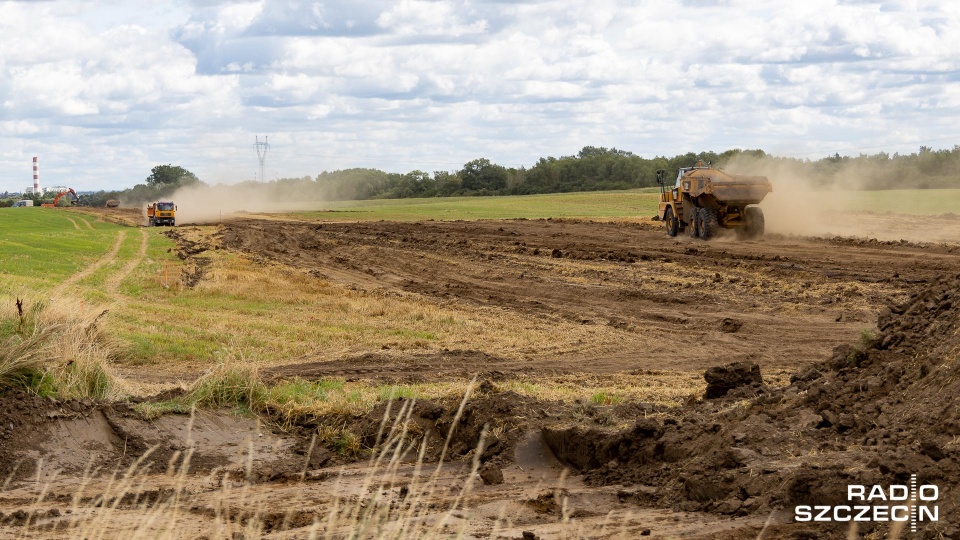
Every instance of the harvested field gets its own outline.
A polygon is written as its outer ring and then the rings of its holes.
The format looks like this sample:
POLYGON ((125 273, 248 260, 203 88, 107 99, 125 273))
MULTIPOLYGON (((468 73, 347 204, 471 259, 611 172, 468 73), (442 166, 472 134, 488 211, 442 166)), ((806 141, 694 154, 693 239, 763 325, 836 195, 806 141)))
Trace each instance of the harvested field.
MULTIPOLYGON (((884 524, 794 524, 794 505, 843 503, 847 484, 903 484, 912 476, 940 486, 940 521, 920 523, 917 538, 958 538, 960 456, 956 376, 960 336, 960 245, 770 235, 762 241, 669 239, 655 223, 564 220, 509 220, 466 222, 325 222, 237 219, 218 225, 170 230, 183 260, 185 290, 222 287, 223 254, 252 268, 277 269, 323 285, 325 292, 371 300, 366 319, 399 319, 395 305, 417 305, 413 316, 455 320, 430 332, 401 329, 396 342, 339 348, 306 346, 297 356, 260 362, 258 376, 268 385, 336 382, 339 392, 361 395, 367 388, 421 389, 420 399, 382 395, 369 406, 309 412, 255 405, 252 389, 239 403, 258 417, 206 409, 196 414, 147 414, 185 394, 176 389, 128 403, 48 399, 13 393, 0 396, 0 472, 10 480, 0 495, 0 536, 36 538, 116 536, 288 538, 343 537, 360 521, 402 537, 589 538, 840 538, 897 534, 884 524), (711 373, 711 399, 704 398, 704 370, 740 363, 711 373)), ((123 366, 119 367, 133 383, 165 381, 183 365, 123 366)))

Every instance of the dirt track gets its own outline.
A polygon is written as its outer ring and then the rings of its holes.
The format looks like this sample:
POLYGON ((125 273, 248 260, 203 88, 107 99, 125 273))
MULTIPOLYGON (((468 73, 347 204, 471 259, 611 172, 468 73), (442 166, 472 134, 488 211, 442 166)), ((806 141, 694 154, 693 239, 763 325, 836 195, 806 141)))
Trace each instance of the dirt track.
MULTIPOLYGON (((502 310, 533 318, 590 325, 594 338, 568 350, 557 350, 548 344, 507 361, 494 346, 482 352, 496 356, 499 371, 608 374, 641 369, 701 370, 720 363, 749 359, 769 368, 796 368, 827 357, 834 346, 858 339, 860 332, 873 327, 876 314, 885 303, 898 299, 910 285, 960 268, 960 247, 836 239, 794 239, 775 237, 759 242, 739 242, 724 238, 709 243, 687 238, 670 239, 655 225, 541 220, 536 221, 323 223, 239 220, 223 225, 222 244, 252 256, 309 270, 318 277, 370 290, 383 288, 421 294, 440 302, 502 310)), ((348 374, 359 367, 350 361, 348 366, 326 365, 326 375, 348 374)), ((420 360, 426 373, 436 373, 437 362, 420 360)), ((404 372, 417 368, 402 361, 404 372)), ((453 354, 449 361, 464 360, 453 354)))

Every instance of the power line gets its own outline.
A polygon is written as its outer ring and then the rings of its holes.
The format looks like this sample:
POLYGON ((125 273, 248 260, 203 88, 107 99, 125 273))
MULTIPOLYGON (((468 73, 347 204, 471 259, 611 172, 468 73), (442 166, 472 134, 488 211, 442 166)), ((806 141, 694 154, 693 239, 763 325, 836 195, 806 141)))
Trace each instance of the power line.
POLYGON ((266 154, 270 146, 267 141, 268 136, 265 136, 264 141, 260 142, 258 137, 255 136, 255 142, 254 146, 257 152, 260 170, 260 180, 261 182, 265 181, 264 171, 265 171, 266 154))

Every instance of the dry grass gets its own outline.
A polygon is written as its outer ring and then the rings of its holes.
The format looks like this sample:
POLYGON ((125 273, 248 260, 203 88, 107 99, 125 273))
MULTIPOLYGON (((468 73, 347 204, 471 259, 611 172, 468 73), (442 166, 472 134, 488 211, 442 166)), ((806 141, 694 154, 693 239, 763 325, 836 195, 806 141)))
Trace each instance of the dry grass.
POLYGON ((30 334, 9 336, 0 347, 0 388, 23 384, 33 373, 43 369, 48 360, 44 349, 46 344, 50 341, 55 329, 49 328, 35 328, 30 334))
POLYGON ((541 400, 571 403, 577 401, 589 401, 603 405, 617 404, 625 401, 651 403, 668 406, 678 406, 691 397, 702 395, 706 386, 701 373, 673 371, 663 371, 635 375, 623 373, 610 376, 599 376, 587 375, 540 377, 534 382, 528 380, 512 379, 497 384, 501 389, 512 391, 541 400))
POLYGON ((101 327, 101 319, 106 312, 87 312, 81 304, 62 297, 53 297, 45 301, 21 308, 12 302, 4 304, 0 316, 5 337, 3 349, 0 353, 0 387, 22 386, 39 394, 68 398, 82 398, 117 399, 129 391, 112 370, 110 360, 118 352, 118 346, 101 327))
POLYGON ((519 358, 532 351, 558 354, 580 350, 592 343, 609 342, 594 329, 568 322, 533 319, 494 308, 467 308, 439 305, 416 295, 383 290, 362 291, 321 279, 304 272, 268 263, 255 262, 221 250, 214 253, 204 278, 193 290, 162 289, 158 282, 148 284, 153 292, 148 298, 128 300, 111 319, 111 324, 132 346, 127 362, 151 365, 173 372, 215 362, 216 352, 241 348, 262 367, 289 362, 292 357, 316 362, 388 347, 392 350, 480 349, 509 358, 519 358))

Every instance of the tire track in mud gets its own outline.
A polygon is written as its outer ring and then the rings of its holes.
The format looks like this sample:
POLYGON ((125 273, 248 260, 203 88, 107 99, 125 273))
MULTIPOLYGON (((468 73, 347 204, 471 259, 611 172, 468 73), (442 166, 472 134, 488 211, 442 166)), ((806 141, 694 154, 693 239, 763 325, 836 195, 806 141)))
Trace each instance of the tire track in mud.
POLYGON ((62 293, 66 288, 76 284, 83 279, 89 276, 116 258, 123 243, 126 237, 126 231, 119 231, 116 239, 110 251, 104 255, 99 259, 82 270, 66 279, 58 286, 54 290, 54 294, 62 293))
POLYGON ((141 236, 139 249, 135 257, 131 259, 115 274, 108 279, 105 286, 106 293, 115 294, 119 292, 119 288, 122 283, 136 268, 146 257, 149 236, 145 230, 141 228, 139 232, 141 236))

